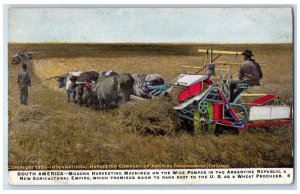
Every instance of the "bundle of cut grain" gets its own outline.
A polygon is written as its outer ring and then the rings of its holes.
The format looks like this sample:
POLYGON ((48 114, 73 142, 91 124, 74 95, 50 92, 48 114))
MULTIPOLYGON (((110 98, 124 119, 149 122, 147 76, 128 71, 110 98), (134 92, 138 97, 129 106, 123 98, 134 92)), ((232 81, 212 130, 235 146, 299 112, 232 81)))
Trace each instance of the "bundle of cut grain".
POLYGON ((162 98, 158 98, 154 99, 146 100, 123 106, 119 109, 119 117, 120 127, 127 130, 140 134, 152 134, 159 135, 168 134, 172 134, 179 128, 180 124, 180 119, 173 108, 171 103, 162 98))

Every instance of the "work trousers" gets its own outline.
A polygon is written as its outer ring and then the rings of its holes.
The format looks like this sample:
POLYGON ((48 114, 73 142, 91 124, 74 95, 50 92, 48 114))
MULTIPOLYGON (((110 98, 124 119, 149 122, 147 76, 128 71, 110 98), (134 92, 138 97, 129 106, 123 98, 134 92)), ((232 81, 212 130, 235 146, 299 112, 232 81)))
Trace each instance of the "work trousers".
POLYGON ((237 85, 242 83, 246 83, 249 84, 246 81, 242 80, 232 80, 230 84, 230 102, 233 102, 236 97, 244 90, 242 89, 237 89, 237 85))
POLYGON ((20 100, 21 104, 27 105, 28 95, 28 85, 26 84, 21 84, 20 87, 20 100))

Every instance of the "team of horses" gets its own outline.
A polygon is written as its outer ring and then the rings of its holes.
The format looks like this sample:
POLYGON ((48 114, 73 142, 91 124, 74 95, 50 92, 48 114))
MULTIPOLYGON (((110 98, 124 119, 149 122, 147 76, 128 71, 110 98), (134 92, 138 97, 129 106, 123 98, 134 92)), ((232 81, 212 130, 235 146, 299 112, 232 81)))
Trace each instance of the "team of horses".
POLYGON ((68 102, 72 102, 76 103, 97 109, 116 107, 121 104, 126 103, 130 100, 130 95, 135 95, 142 98, 151 98, 151 89, 150 89, 144 85, 150 86, 163 85, 165 80, 158 74, 138 74, 118 73, 113 70, 99 72, 93 71, 81 72, 75 71, 69 72, 68 76, 62 76, 57 79, 60 88, 64 87, 67 93, 68 98, 68 102))

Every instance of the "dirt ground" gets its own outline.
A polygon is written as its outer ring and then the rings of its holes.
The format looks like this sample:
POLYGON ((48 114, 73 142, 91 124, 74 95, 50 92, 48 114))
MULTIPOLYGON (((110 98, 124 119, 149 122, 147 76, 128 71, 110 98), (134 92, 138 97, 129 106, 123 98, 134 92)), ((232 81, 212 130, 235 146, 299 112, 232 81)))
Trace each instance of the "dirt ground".
MULTIPOLYGON (((84 166, 87 170, 93 165, 140 165, 155 165, 155 169, 162 165, 169 165, 173 167, 185 165, 197 166, 210 164, 234 168, 255 167, 293 167, 293 161, 292 153, 293 147, 293 130, 291 126, 273 127, 267 130, 262 128, 252 128, 238 135, 234 135, 226 133, 219 136, 209 135, 193 135, 189 130, 182 127, 167 135, 148 135, 136 133, 125 126, 123 120, 128 116, 124 113, 137 107, 140 111, 144 109, 151 115, 159 114, 168 115, 163 119, 171 125, 161 124, 165 127, 173 126, 172 121, 179 118, 168 118, 170 106, 160 101, 152 101, 147 104, 126 105, 118 109, 97 111, 67 102, 65 90, 57 88, 57 82, 54 79, 32 85, 29 90, 29 103, 26 107, 19 103, 19 91, 9 93, 9 169, 15 169, 19 166, 38 166, 45 168, 52 166, 84 166)), ((82 71, 90 70, 101 71, 113 69, 118 72, 135 73, 159 73, 166 79, 170 77, 177 71, 184 71, 181 67, 185 65, 203 65, 205 57, 197 52, 197 48, 211 48, 225 50, 235 50, 242 51, 246 49, 252 50, 258 63, 268 66, 263 69, 264 76, 260 88, 251 89, 252 92, 261 93, 276 93, 290 105, 293 101, 293 60, 292 45, 253 45, 249 44, 239 45, 235 44, 221 45, 193 44, 97 44, 9 44, 9 59, 20 50, 35 52, 33 61, 29 65, 29 70, 33 84, 50 77, 65 74, 74 69, 82 71)), ((9 92, 17 88, 17 74, 22 67, 8 64, 9 92)), ((232 57, 222 57, 218 61, 231 61, 232 57)), ((238 57, 235 62, 243 62, 242 58, 238 57)), ((231 71, 236 72, 239 66, 235 66, 231 71)))

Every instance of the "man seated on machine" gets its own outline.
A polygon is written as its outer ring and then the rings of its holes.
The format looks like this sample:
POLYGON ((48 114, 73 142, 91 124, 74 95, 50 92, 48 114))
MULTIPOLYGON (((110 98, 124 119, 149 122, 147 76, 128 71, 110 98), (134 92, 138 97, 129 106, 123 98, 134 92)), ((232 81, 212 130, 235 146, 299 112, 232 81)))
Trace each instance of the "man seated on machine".
POLYGON ((250 86, 260 86, 260 80, 263 76, 260 66, 252 57, 253 55, 251 50, 246 50, 241 54, 245 56, 244 57, 245 62, 240 66, 239 75, 239 80, 232 80, 230 84, 230 102, 234 102, 235 98, 243 91, 243 88, 239 88, 238 85, 241 84, 247 84, 250 86))

